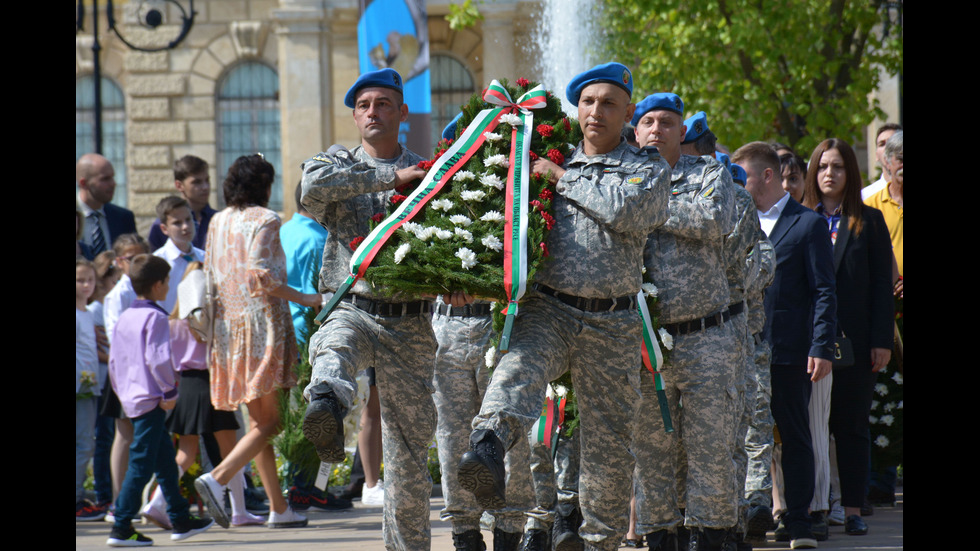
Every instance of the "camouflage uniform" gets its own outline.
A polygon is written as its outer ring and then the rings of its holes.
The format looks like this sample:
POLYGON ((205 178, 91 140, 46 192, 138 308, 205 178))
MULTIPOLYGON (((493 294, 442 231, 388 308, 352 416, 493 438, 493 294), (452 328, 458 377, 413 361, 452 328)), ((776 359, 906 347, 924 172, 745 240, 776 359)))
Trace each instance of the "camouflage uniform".
MULTIPOLYGON (((427 306, 422 312, 401 316, 373 315, 350 302, 341 302, 310 340, 311 383, 303 392, 307 400, 326 389, 331 388, 341 403, 349 409, 356 393, 355 375, 368 367, 375 367, 381 406, 383 449, 386 479, 383 532, 387 549, 411 550, 428 549, 430 545, 429 504, 432 483, 427 469, 428 449, 435 429, 436 417, 432 398, 433 356, 436 346, 427 306)), ((334 154, 321 153, 304 163, 302 203, 329 232, 324 252, 319 286, 320 292, 333 292, 349 274, 349 262, 353 252, 349 245, 354 238, 367 236, 370 216, 383 212, 394 191, 395 170, 419 163, 421 157, 403 148, 400 156, 390 161, 371 158, 360 146, 350 152, 342 150, 334 154)), ((417 297, 391 297, 380 294, 362 279, 353 286, 351 294, 356 302, 362 299, 390 302, 415 301, 417 297)))
POLYGON ((534 493, 534 507, 527 512, 525 531, 536 530, 549 531, 554 521, 555 508, 557 499, 556 476, 551 449, 544 443, 537 441, 537 437, 533 432, 529 432, 528 437, 530 445, 530 468, 534 493))
POLYGON ((770 373, 770 346, 760 337, 765 321, 763 293, 773 280, 775 265, 774 248, 767 238, 763 237, 759 244, 759 275, 753 281, 748 290, 747 296, 748 314, 747 332, 752 336, 754 354, 749 355, 753 363, 750 373, 755 389, 754 403, 748 404, 752 409, 752 418, 745 437, 745 446, 748 462, 744 493, 750 503, 771 507, 772 495, 771 460, 773 445, 773 419, 770 407, 771 396, 770 373))
POLYGON ((732 304, 730 308, 743 310, 732 318, 732 325, 736 329, 738 354, 736 384, 738 394, 734 422, 737 426, 733 449, 733 459, 736 471, 735 484, 735 494, 739 501, 737 531, 745 534, 745 514, 748 509, 748 502, 743 495, 748 457, 744 445, 746 433, 755 407, 755 382, 754 343, 747 329, 746 290, 758 276, 759 239, 764 239, 754 201, 750 193, 738 184, 732 186, 735 197, 736 226, 725 240, 725 252, 728 265, 726 271, 732 304))
POLYGON ((735 475, 731 451, 734 444, 736 402, 737 340, 736 330, 728 320, 730 293, 726 284, 724 238, 735 228, 733 184, 726 168, 712 158, 682 155, 673 169, 669 221, 650 235, 643 255, 648 274, 659 289, 660 320, 663 326, 691 321, 699 324, 703 318, 714 319, 718 325, 673 336, 674 346, 661 370, 676 430, 672 435, 664 432, 652 378, 646 372, 642 377, 643 401, 633 447, 636 454, 637 534, 675 528, 682 520, 678 505, 675 477, 679 445, 686 454, 688 473, 686 480, 686 526, 702 528, 729 528, 736 524, 736 500, 733 481, 735 475), (683 409, 677 407, 682 399, 683 409))
MULTIPOLYGON (((434 385, 435 391, 433 395, 438 419, 436 433, 440 463, 442 467, 442 483, 445 506, 440 515, 441 519, 451 521, 455 534, 480 529, 480 520, 483 510, 471 493, 461 490, 457 480, 457 471, 454 467, 460 456, 469 448, 469 436, 472 419, 477 415, 488 383, 489 373, 485 359, 492 330, 491 315, 469 315, 471 307, 451 308, 438 299, 432 321, 432 326, 439 344, 435 357, 434 385)), ((526 442, 520 443, 506 456, 507 476, 507 505, 505 509, 491 512, 495 518, 495 526, 504 532, 522 533, 525 521, 525 512, 532 507, 531 475, 528 466, 529 449, 526 442)), ((473 306, 487 307, 487 303, 477 303, 473 306)))
POLYGON ((566 172, 557 184, 553 205, 555 224, 547 243, 551 258, 538 268, 535 287, 530 289, 514 323, 509 353, 500 358, 473 429, 492 429, 509 450, 525 435, 539 413, 547 384, 570 368, 578 401, 582 430, 580 498, 584 521, 579 534, 598 549, 617 549, 628 527, 630 478, 635 460, 628 446, 639 395, 636 367, 640 362, 640 326, 634 306, 616 310, 616 305, 631 304, 641 285, 642 249, 647 235, 666 219, 669 167, 654 149, 638 151, 622 141, 618 147, 606 154, 585 156, 581 144, 569 158, 566 172), (605 311, 598 311, 574 297, 589 299, 620 299, 605 311), (579 309, 548 293, 549 287, 584 309, 579 309))

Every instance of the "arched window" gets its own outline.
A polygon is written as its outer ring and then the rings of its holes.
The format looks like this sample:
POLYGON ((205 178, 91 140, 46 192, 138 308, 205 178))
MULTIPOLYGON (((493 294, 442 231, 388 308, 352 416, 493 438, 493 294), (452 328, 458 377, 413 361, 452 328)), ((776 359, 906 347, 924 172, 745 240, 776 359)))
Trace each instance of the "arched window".
MULTIPOLYGON (((124 97, 120 87, 106 77, 101 77, 101 86, 103 154, 113 165, 115 171, 116 189, 112 203, 125 207, 127 203, 127 174, 125 160, 126 146, 124 97)), ((96 151, 95 138, 95 76, 87 75, 76 79, 76 161, 84 154, 96 151)))
MULTIPOLYGON (((283 210, 283 198, 279 90, 279 80, 276 71, 261 63, 250 61, 236 66, 226 74, 218 87, 217 131, 218 181, 222 183, 229 167, 239 156, 260 153, 275 167, 276 175, 269 204, 271 210, 283 210)), ((219 192, 219 203, 223 205, 223 193, 219 192)))
POLYGON ((430 72, 432 96, 431 101, 432 144, 436 144, 440 140, 443 129, 460 111, 460 106, 468 102, 471 95, 478 91, 474 84, 474 80, 469 70, 460 62, 448 55, 442 54, 433 54, 430 59, 430 72))

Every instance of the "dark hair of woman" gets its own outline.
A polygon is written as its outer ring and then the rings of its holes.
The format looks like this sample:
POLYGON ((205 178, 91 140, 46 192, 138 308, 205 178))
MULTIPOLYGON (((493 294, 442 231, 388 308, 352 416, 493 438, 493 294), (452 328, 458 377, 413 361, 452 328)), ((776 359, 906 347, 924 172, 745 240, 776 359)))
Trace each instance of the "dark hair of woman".
POLYGON ((841 200, 841 213, 849 217, 848 228, 856 236, 860 234, 863 225, 861 216, 864 205, 861 197, 862 179, 856 155, 850 145, 845 141, 835 138, 831 138, 823 141, 815 148, 811 156, 805 179, 803 205, 814 210, 822 202, 822 198, 817 175, 823 154, 829 150, 837 150, 844 162, 845 178, 843 193, 841 200))
POLYGON ((264 207, 268 205, 270 190, 275 177, 274 167, 259 154, 238 157, 229 169, 223 184, 223 188, 226 205, 240 209, 253 205, 264 207))

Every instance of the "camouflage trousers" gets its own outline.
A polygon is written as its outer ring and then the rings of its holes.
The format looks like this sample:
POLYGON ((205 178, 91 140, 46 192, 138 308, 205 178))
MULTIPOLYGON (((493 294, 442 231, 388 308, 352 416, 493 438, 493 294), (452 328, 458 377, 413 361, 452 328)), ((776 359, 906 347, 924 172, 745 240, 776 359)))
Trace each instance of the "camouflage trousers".
POLYGON ((731 322, 738 338, 738 370, 736 384, 738 395, 735 416, 736 431, 733 449, 733 459, 735 467, 734 492, 738 500, 738 513, 736 531, 746 533, 745 521, 749 503, 744 493, 747 472, 748 456, 745 444, 745 438, 755 410, 756 381, 752 373, 755 369, 754 342, 748 333, 745 314, 742 313, 732 318, 731 322))
MULTIPOLYGON (((472 316, 466 317, 447 315, 447 307, 438 302, 431 323, 438 343, 433 382, 435 390, 433 395, 438 419, 436 433, 440 463, 442 467, 442 484, 445 506, 441 513, 441 519, 451 521, 455 534, 480 528, 480 519, 483 512, 472 493, 462 490, 458 483, 456 466, 460 458, 469 448, 469 437, 473 418, 478 414, 489 379, 489 370, 485 364, 485 355, 489 347, 492 325, 490 316, 472 316)), ((507 477, 506 491, 507 508, 492 512, 496 527, 506 532, 519 533, 523 531, 526 511, 533 507, 528 444, 526 440, 517 444, 506 457, 507 477)))
POLYGON ((375 367, 381 407, 383 451, 385 463, 385 489, 383 535, 387 549, 412 551, 430 549, 429 499, 432 482, 427 468, 428 448, 435 430, 436 416, 432 398, 433 358, 436 344, 428 314, 393 317, 374 316, 342 301, 310 340, 311 382, 303 393, 309 401, 311 389, 329 387, 349 410, 356 391, 355 375, 369 367, 375 367))
POLYGON ((675 433, 665 433, 653 378, 644 368, 641 378, 642 403, 633 443, 636 460, 635 487, 637 520, 636 533, 643 534, 674 528, 682 522, 688 527, 729 528, 736 524, 737 499, 734 485, 735 471, 732 453, 735 439, 737 402, 736 374, 740 370, 737 365, 736 330, 730 322, 713 328, 674 337, 675 346, 670 353, 670 360, 661 368, 675 433), (681 517, 677 485, 678 457, 686 457, 687 474, 683 486, 686 496, 686 519, 681 517))
POLYGON ((535 507, 527 513, 528 518, 525 527, 525 531, 533 529, 550 530, 554 522, 557 505, 568 504, 572 507, 579 507, 579 487, 580 461, 579 430, 575 431, 571 436, 566 436, 564 429, 558 438, 555 453, 543 443, 538 442, 534 433, 528 435, 531 446, 531 471, 535 497, 535 507))
POLYGON ((748 459, 747 472, 744 493, 750 503, 772 507, 772 484, 771 467, 773 448, 773 430, 774 422, 770 407, 771 398, 770 349, 768 344, 760 338, 753 336, 754 346, 754 369, 749 372, 753 378, 756 390, 751 422, 745 437, 745 447, 748 459))
POLYGON ((617 549, 628 527, 630 486, 634 459, 629 447, 639 396, 637 367, 640 363, 640 342, 641 326, 636 310, 594 313, 577 310, 555 299, 533 293, 522 306, 513 328, 510 351, 500 359, 473 429, 493 429, 508 450, 525 438, 528 430, 540 413, 548 382, 570 369, 579 406, 581 443, 581 468, 579 482, 579 499, 584 519, 579 534, 596 549, 617 549))

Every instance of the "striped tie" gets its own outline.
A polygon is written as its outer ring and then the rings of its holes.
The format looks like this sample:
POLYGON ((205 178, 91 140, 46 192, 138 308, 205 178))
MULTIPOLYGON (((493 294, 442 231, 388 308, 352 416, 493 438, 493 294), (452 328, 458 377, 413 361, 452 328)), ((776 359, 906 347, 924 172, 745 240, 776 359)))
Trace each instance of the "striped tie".
POLYGON ((92 245, 91 247, 93 255, 97 255, 105 250, 106 250, 106 242, 104 234, 102 230, 101 222, 102 212, 94 211, 88 215, 92 222, 91 241, 92 245))

